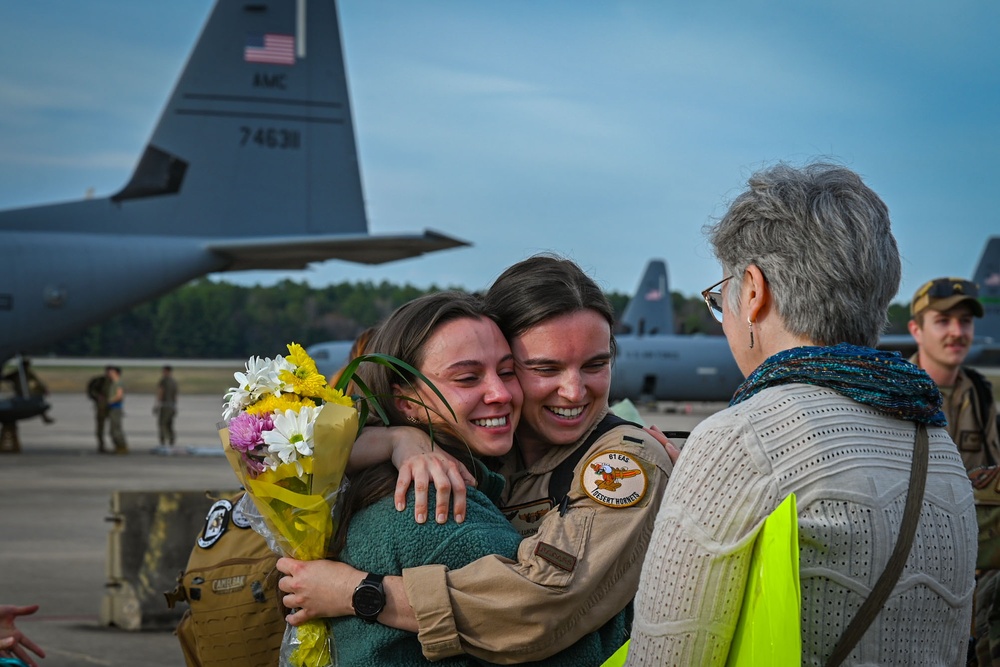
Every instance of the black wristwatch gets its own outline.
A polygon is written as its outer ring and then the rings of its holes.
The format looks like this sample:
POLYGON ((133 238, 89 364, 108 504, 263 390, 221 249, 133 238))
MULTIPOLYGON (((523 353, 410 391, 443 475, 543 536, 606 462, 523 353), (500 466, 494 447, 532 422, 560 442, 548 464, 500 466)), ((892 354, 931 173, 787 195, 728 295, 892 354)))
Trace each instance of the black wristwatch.
POLYGON ((352 604, 356 615, 365 621, 371 623, 376 622, 378 615, 384 610, 386 601, 383 585, 384 575, 369 573, 361 583, 356 587, 352 599, 352 604))

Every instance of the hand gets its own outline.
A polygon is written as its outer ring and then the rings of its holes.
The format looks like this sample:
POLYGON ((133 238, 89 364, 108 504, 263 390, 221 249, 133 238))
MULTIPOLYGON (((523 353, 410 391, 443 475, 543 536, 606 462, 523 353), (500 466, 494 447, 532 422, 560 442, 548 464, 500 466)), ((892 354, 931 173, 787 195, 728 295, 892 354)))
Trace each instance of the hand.
POLYGON ((354 614, 352 601, 354 589, 365 578, 365 573, 338 561, 323 560, 303 561, 282 557, 276 563, 277 570, 285 575, 278 582, 279 589, 288 594, 283 597, 283 604, 294 612, 286 616, 286 622, 295 627, 314 618, 349 616, 354 614))
POLYGON ((996 466, 983 466, 969 471, 969 477, 974 488, 979 489, 987 487, 997 476, 1000 471, 1000 467, 996 466))
POLYGON ((39 609, 38 605, 24 606, 0 605, 0 654, 13 655, 32 667, 39 667, 26 650, 30 650, 39 657, 45 658, 44 651, 15 626, 15 620, 17 616, 29 615, 34 613, 39 609))
POLYGON ((666 451, 671 461, 671 463, 676 464, 677 460, 680 455, 680 451, 658 427, 654 425, 642 429, 648 433, 662 445, 666 451))
POLYGON ((450 498, 454 498, 454 516, 457 523, 464 522, 466 507, 466 486, 475 486, 475 478, 464 465, 438 447, 434 449, 427 433, 415 428, 399 428, 394 441, 392 462, 399 471, 394 496, 396 510, 401 511, 405 510, 407 490, 413 485, 415 496, 415 519, 417 523, 425 523, 427 516, 427 499, 429 483, 433 481, 436 491, 435 521, 440 524, 447 522, 450 498))

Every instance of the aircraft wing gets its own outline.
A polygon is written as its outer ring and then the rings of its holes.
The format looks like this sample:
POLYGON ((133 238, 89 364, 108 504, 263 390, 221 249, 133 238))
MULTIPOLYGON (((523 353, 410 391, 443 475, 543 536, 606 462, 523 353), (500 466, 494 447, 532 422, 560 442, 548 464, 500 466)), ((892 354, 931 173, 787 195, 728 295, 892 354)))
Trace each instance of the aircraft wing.
POLYGON ((208 244, 207 249, 228 259, 231 263, 223 270, 230 271, 260 269, 301 269, 310 263, 334 259, 367 264, 378 264, 417 256, 431 252, 470 245, 466 242, 426 229, 423 234, 385 235, 320 235, 255 238, 215 241, 208 244))

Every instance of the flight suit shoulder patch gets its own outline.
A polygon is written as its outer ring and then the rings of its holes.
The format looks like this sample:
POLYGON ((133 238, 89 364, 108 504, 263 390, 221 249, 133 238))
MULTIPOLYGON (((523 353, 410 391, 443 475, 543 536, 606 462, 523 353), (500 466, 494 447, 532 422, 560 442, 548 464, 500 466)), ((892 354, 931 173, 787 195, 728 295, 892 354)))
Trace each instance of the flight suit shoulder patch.
POLYGON ((581 484, 584 492, 592 499, 600 504, 610 507, 619 508, 631 507, 642 501, 646 494, 648 486, 647 473, 634 454, 628 452, 613 450, 606 450, 591 457, 581 471, 581 484))
POLYGON ((230 515, 234 505, 228 500, 222 499, 215 502, 210 508, 206 517, 205 525, 198 537, 197 544, 202 548, 207 549, 213 546, 222 536, 228 530, 230 515))

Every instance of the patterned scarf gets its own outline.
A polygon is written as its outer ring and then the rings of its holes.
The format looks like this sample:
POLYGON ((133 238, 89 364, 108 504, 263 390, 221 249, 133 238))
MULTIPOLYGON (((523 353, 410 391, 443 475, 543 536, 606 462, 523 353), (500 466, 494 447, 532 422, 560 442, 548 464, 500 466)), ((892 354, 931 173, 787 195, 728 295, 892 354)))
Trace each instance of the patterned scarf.
POLYGON ((780 352, 768 358, 740 385, 729 405, 735 405, 746 400, 760 391, 773 386, 795 383, 815 385, 832 389, 857 402, 870 406, 895 418, 938 426, 945 426, 946 420, 941 408, 942 397, 934 381, 921 369, 905 360, 896 352, 888 352, 843 343, 831 347, 808 346, 794 348, 780 352))

